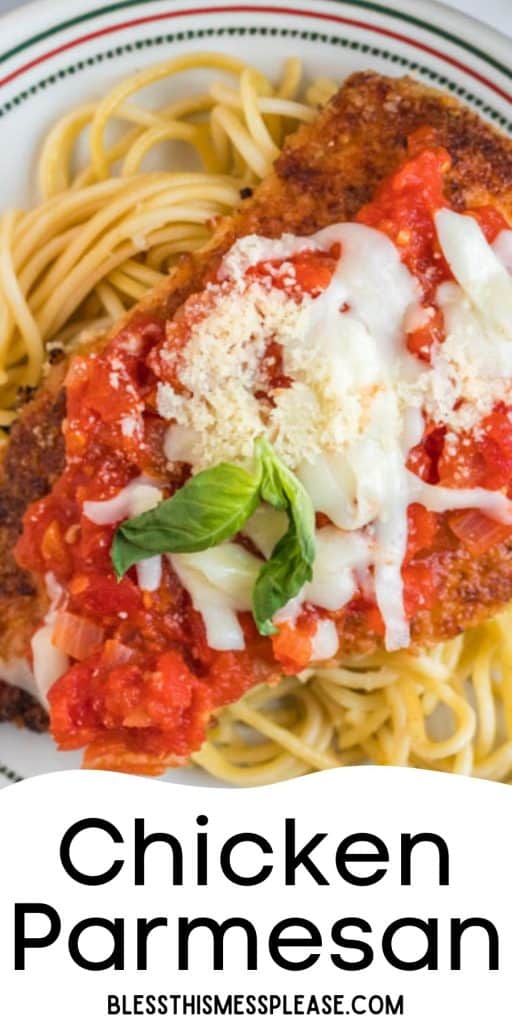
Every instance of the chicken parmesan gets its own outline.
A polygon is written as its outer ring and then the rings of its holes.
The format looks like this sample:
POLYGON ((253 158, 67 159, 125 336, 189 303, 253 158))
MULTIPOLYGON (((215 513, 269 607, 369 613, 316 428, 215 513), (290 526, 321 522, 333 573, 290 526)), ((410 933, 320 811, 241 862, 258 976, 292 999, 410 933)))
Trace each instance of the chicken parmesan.
POLYGON ((508 221, 512 168, 512 146, 453 101, 407 81, 356 74, 314 123, 289 140, 271 175, 234 217, 221 223, 208 250, 184 259, 165 285, 127 316, 105 339, 76 354, 52 378, 12 431, 5 466, 28 465, 25 497, 6 473, 1 499, 7 514, 4 601, 11 611, 3 629, 2 672, 6 682, 31 688, 49 714, 51 730, 60 750, 85 749, 84 765, 156 774, 199 751, 214 715, 260 683, 271 684, 350 654, 411 650, 449 638, 493 614, 512 597, 512 232, 508 221), (6 547, 17 536, 12 566, 6 547), (46 428, 62 421, 62 438, 46 428), (24 455, 28 429, 34 448, 24 455))

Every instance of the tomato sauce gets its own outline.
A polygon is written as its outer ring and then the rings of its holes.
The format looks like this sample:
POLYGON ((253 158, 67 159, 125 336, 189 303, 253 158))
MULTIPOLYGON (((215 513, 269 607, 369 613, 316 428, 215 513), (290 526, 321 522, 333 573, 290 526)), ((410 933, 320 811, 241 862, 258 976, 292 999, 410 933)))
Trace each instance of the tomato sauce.
MULTIPOLYGON (((110 551, 116 524, 100 527, 83 514, 83 501, 107 500, 142 473, 158 480, 167 497, 186 480, 186 468, 170 477, 162 451, 165 425, 156 412, 156 385, 162 378, 180 387, 176 369, 192 323, 211 309, 215 297, 209 292, 189 298, 172 324, 152 315, 141 315, 98 352, 74 356, 67 378, 66 467, 50 494, 29 508, 15 555, 22 566, 42 576, 51 572, 66 594, 65 610, 69 615, 61 629, 63 648, 74 652, 69 669, 50 691, 51 729, 61 749, 87 748, 86 765, 156 774, 167 765, 183 763, 202 743, 213 711, 236 700, 258 682, 301 670, 309 662, 318 615, 327 614, 307 606, 295 624, 282 624, 274 639, 259 637, 250 614, 240 615, 247 648, 241 652, 218 652, 208 647, 203 623, 165 558, 161 586, 152 594, 138 589, 134 570, 117 583, 111 566, 110 551), (83 630, 84 650, 77 648, 76 636, 66 638, 66 622, 71 630, 78 618, 97 629, 83 630)), ((400 249, 402 260, 421 282, 425 307, 432 306, 436 287, 451 274, 437 243, 432 215, 447 203, 442 185, 450 163, 449 153, 433 144, 423 149, 418 138, 411 143, 411 159, 379 189, 374 200, 361 210, 356 220, 385 232, 400 249)), ((428 424, 422 441, 410 454, 409 467, 428 482, 454 486, 500 488, 512 481, 512 428, 509 409, 499 405, 484 422, 480 443, 465 435, 447 445, 443 424, 428 424)), ((436 515, 412 504, 408 511, 409 535, 403 570, 406 610, 410 617, 436 600, 437 565, 443 552, 461 543, 476 555, 511 532, 474 510, 436 515)), ((292 294, 320 294, 330 282, 340 251, 299 253, 283 275, 275 265, 272 281, 292 294)), ((443 341, 442 315, 435 308, 424 326, 410 333, 407 343, 411 351, 428 362, 432 345, 443 341)), ((278 346, 270 338, 264 363, 270 385, 287 387, 278 346)), ((467 212, 478 219, 489 241, 507 224, 496 210, 484 207, 467 212)), ((382 620, 376 606, 360 593, 348 608, 363 610, 370 634, 382 635, 382 620)), ((342 631, 344 615, 332 614, 342 631)), ((249 274, 265 274, 260 266, 249 274)))

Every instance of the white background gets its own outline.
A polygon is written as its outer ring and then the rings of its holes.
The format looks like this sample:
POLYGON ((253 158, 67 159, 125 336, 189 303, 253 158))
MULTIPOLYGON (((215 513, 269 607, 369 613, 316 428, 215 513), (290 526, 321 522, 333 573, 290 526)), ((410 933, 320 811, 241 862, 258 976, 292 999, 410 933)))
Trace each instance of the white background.
MULTIPOLYGON (((105 1015, 106 994, 190 993, 324 993, 405 995, 404 1024, 462 1021, 466 1024, 510 1024, 512 921, 510 913, 510 874, 512 825, 510 788, 498 784, 409 769, 343 768, 287 783, 245 791, 208 790, 158 786, 151 781, 91 772, 55 774, 25 782, 1 792, 0 878, 9 882, 0 886, 0 1015, 5 1024, 27 1024, 35 1020, 63 1024, 101 1024, 111 1019, 105 1015), (68 932, 82 919, 97 916, 126 919, 126 971, 90 973, 74 965, 67 951, 68 932), (211 937, 203 931, 192 936, 190 971, 177 971, 176 918, 208 916, 219 922, 240 915, 256 925, 259 941, 258 971, 247 972, 244 934, 236 930, 227 935, 225 971, 214 973, 211 968, 211 937), (380 943, 384 929, 398 918, 439 918, 439 970, 404 972, 387 964, 380 943), (13 912, 14 902, 48 902, 62 915, 62 936, 52 948, 28 951, 26 972, 13 971, 13 912), (289 915, 312 920, 323 934, 319 961, 309 970, 291 973, 277 966, 267 954, 270 929, 289 915), (363 888, 345 882, 336 872, 335 851, 342 838, 356 832, 374 833, 387 844, 390 866, 380 882, 363 888), (64 832, 80 817, 106 817, 123 833, 124 845, 115 847, 102 833, 88 831, 71 850, 79 870, 104 872, 116 857, 126 859, 122 872, 110 885, 92 888, 70 881, 59 862, 59 845, 64 832), (168 849, 161 845, 151 847, 146 857, 146 886, 133 886, 133 818, 144 817, 146 832, 174 832, 184 847, 184 887, 173 887, 168 849), (339 952, 329 934, 335 920, 353 916, 365 919, 372 926, 372 935, 346 934, 369 942, 375 953, 374 965, 357 973, 333 966, 329 954, 339 952), (297 871, 295 887, 283 885, 283 825, 286 816, 297 819, 298 850, 319 831, 329 834, 312 857, 330 884, 319 887, 304 869, 297 871), (241 888, 227 881, 219 868, 219 848, 234 832, 258 832, 271 842, 274 854, 264 856, 245 843, 232 860, 240 874, 256 874, 264 863, 274 864, 272 875, 261 885, 241 888), (494 923, 501 938, 501 972, 489 974, 487 938, 475 929, 462 937, 462 972, 450 971, 449 948, 450 918, 485 917, 494 923), (413 852, 411 888, 400 885, 400 833, 436 832, 446 840, 450 853, 450 886, 440 888, 438 854, 429 843, 413 852), (169 927, 155 931, 149 939, 149 971, 135 970, 135 919, 167 916, 169 927), (196 832, 208 831, 210 884, 199 889, 193 882, 196 832), (197 829, 196 816, 207 813, 208 829, 197 829)), ((112 941, 104 932, 92 931, 82 939, 82 953, 97 961, 111 954, 112 941)), ((408 928, 394 947, 404 960, 422 957, 426 939, 408 928)), ((377 865, 350 865, 354 873, 367 878, 377 865)), ((31 936, 45 934, 45 921, 30 919, 31 936)), ((303 948, 285 953, 302 960, 312 950, 303 948)), ((351 1015, 350 1019, 370 1022, 376 1017, 351 1015)), ((278 1016, 266 1019, 282 1022, 302 1019, 278 1016)), ((195 1017, 173 1017, 186 1024, 195 1017)))
MULTIPOLYGON (((512 0, 452 0, 451 5, 486 22, 502 31, 512 35, 512 0)), ((4 12, 23 5, 19 0, 0 0, 0 12, 4 12)), ((87 0, 84 0, 84 7, 87 7, 87 0)))

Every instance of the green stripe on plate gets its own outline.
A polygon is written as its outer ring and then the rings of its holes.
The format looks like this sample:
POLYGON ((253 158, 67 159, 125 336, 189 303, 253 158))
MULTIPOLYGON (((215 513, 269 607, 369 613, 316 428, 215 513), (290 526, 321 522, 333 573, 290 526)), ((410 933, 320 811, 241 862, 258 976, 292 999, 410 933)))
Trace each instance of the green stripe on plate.
POLYGON ((116 46, 79 61, 48 76, 17 94, 0 107, 0 119, 31 97, 66 78, 104 61, 145 49, 170 43, 216 37, 231 36, 276 36, 321 42, 381 58, 412 72, 417 72, 438 86, 447 89, 454 95, 478 108, 479 112, 487 116, 503 129, 512 132, 512 123, 498 111, 476 95, 446 76, 419 62, 413 61, 389 50, 336 35, 320 33, 316 31, 258 26, 227 26, 205 29, 190 29, 174 33, 163 34, 116 46))
MULTIPOLYGON (((496 69, 506 77, 512 80, 512 69, 498 61, 490 54, 442 27, 425 21, 417 16, 368 0, 334 0, 334 2, 344 7, 351 6, 382 14, 424 30, 460 47, 496 69)), ((97 17, 101 17, 107 14, 153 3, 155 0, 121 0, 119 2, 95 9, 59 23, 27 39, 0 55, 0 64, 34 45, 72 27, 85 23, 97 17)))
POLYGON ((13 783, 23 781, 23 777, 19 775, 14 771, 7 766, 0 762, 0 778, 2 777, 13 783))

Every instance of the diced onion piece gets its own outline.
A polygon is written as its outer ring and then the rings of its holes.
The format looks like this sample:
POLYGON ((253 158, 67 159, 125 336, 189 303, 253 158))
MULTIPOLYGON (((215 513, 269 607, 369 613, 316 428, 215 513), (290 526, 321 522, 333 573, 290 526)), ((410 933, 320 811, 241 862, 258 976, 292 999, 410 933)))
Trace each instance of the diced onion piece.
POLYGON ((333 289, 339 287, 354 314, 365 326, 372 338, 376 340, 379 353, 384 360, 389 360, 398 354, 398 348, 402 339, 404 314, 409 306, 420 298, 420 289, 417 281, 401 260, 399 251, 385 233, 361 224, 346 223, 322 229, 316 237, 325 248, 337 242, 341 245, 341 257, 333 282, 333 289))
POLYGON ((355 505, 355 490, 356 484, 352 470, 345 456, 341 454, 319 455, 314 462, 303 462, 298 469, 297 475, 308 492, 312 500, 315 510, 325 513, 337 527, 344 528, 360 525, 356 520, 357 512, 355 505))
POLYGON ((83 660, 93 653, 96 648, 102 643, 104 636, 104 629, 87 619, 69 612, 62 612, 57 615, 53 628, 52 640, 54 645, 60 651, 77 660, 83 660))
POLYGON ((50 614, 55 610, 63 599, 65 594, 64 588, 60 585, 53 572, 47 572, 45 575, 45 584, 48 596, 51 603, 50 614))
POLYGON ((102 662, 111 666, 125 664, 131 660, 134 652, 134 649, 124 644, 117 638, 106 640, 102 652, 102 662))
POLYGON ((470 509, 450 514, 449 523, 451 529, 473 556, 479 557, 495 545, 500 543, 510 534, 510 528, 488 517, 476 509, 470 509))

